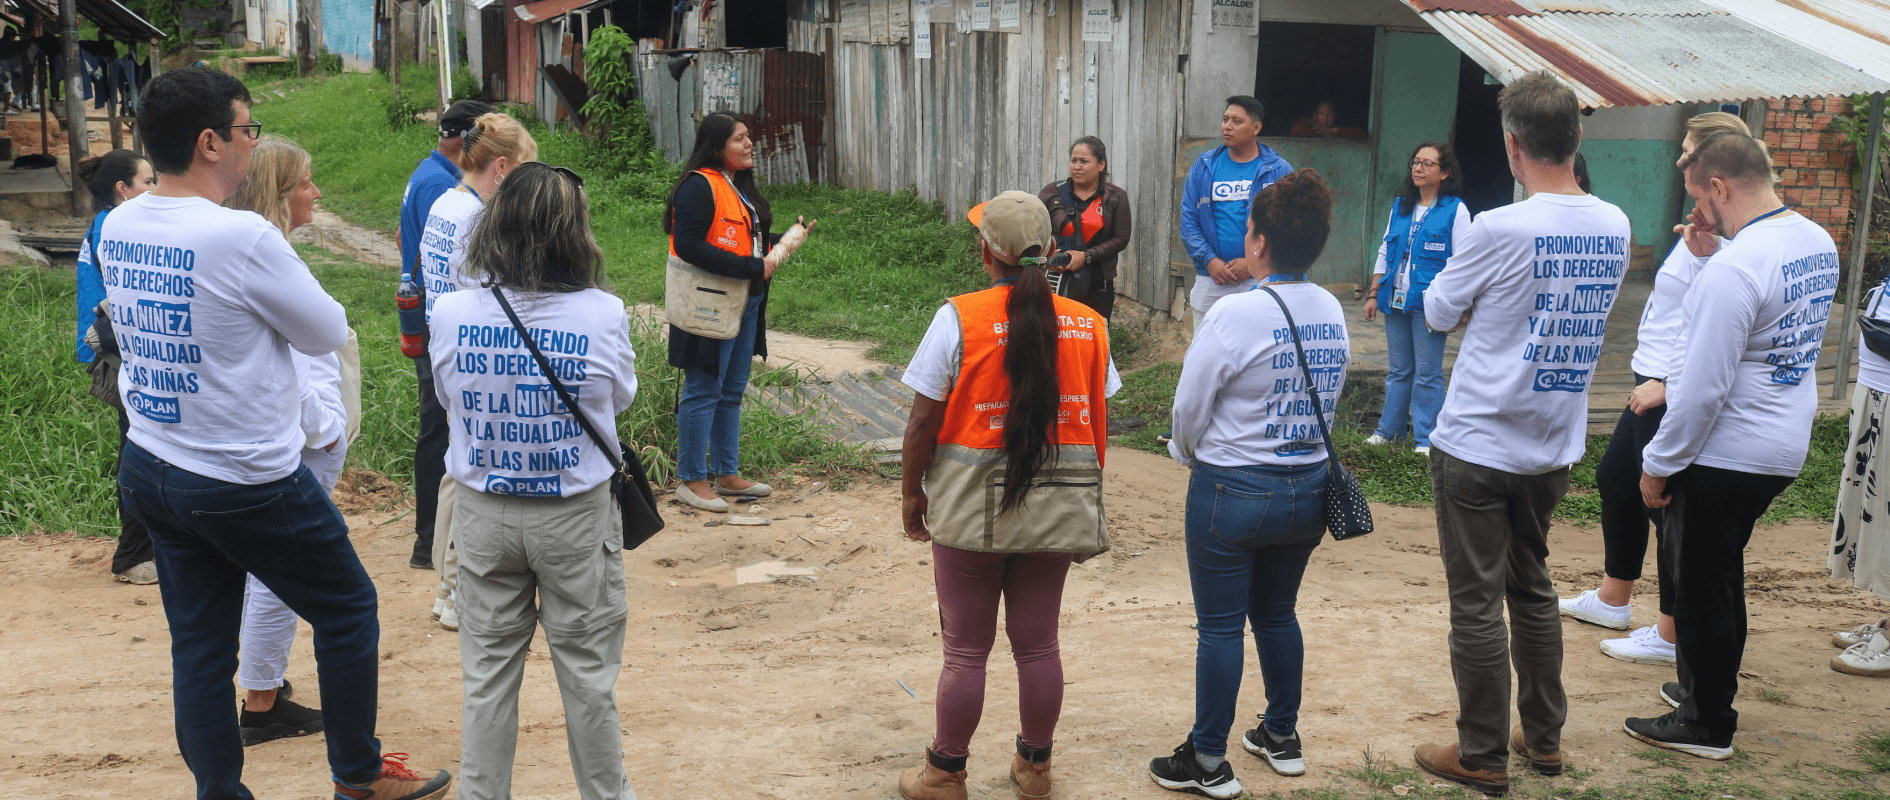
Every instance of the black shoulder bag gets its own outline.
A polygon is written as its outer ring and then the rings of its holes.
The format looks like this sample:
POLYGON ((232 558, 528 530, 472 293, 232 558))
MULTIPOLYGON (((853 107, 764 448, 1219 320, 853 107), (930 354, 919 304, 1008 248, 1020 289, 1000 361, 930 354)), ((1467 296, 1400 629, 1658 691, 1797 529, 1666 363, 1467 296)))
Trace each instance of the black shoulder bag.
POLYGON ((1890 359, 1890 323, 1877 319, 1875 315, 1878 307, 1882 304, 1885 292, 1890 292, 1890 280, 1877 288, 1877 295, 1868 312, 1858 315, 1858 322, 1865 346, 1879 357, 1890 359))
POLYGON ((1294 345, 1327 449, 1330 465, 1323 500, 1327 528, 1335 540, 1344 540, 1372 532, 1374 525, 1368 503, 1356 478, 1341 463, 1334 445, 1312 373, 1306 359, 1296 325, 1286 304, 1272 287, 1263 284, 1261 288, 1274 298, 1285 316, 1294 345))
POLYGON ((543 355, 499 288, 495 286, 490 289, 533 357, 539 369, 580 426, 611 462, 614 470, 610 485, 611 492, 619 507, 622 518, 623 550, 634 550, 662 529, 665 524, 656 508, 656 502, 645 470, 635 449, 619 443, 620 457, 612 457, 610 447, 557 377, 547 358, 543 355))
MULTIPOLYGON (((1057 241, 1059 249, 1067 251, 1076 251, 1085 249, 1087 245, 1087 235, 1083 227, 1082 209, 1077 206, 1070 181, 1066 180, 1059 184, 1060 198, 1075 232, 1074 236, 1058 236, 1057 241)), ((1087 263, 1076 271, 1055 273, 1058 280, 1053 284, 1058 295, 1079 300, 1089 297, 1094 288, 1097 271, 1087 263)), ((1099 184, 1097 195, 1092 201, 1100 203, 1103 190, 1099 184)))

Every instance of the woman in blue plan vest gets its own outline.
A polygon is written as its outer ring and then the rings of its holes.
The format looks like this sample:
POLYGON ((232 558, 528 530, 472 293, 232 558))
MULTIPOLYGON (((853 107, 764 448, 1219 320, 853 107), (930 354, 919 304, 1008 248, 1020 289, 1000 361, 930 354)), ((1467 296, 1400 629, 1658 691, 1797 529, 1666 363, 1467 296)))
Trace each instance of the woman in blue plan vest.
POLYGON ((1364 319, 1371 322, 1380 311, 1385 317, 1388 353, 1385 405, 1377 429, 1366 441, 1378 446, 1403 437, 1409 429, 1418 454, 1428 454, 1431 434, 1445 396, 1443 357, 1447 333, 1428 330, 1422 308, 1423 293, 1454 251, 1454 237, 1470 225, 1470 213, 1460 200, 1463 179, 1453 149, 1446 143, 1433 141, 1420 144, 1413 152, 1406 181, 1393 207, 1374 271, 1374 280, 1365 305, 1364 319))

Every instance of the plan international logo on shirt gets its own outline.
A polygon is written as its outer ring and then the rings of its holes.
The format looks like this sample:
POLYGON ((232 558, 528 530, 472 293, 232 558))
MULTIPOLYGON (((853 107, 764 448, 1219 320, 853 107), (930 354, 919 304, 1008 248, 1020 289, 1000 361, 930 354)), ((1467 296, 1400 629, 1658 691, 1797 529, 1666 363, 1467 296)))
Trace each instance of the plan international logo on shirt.
POLYGON ((153 396, 134 390, 126 393, 126 402, 129 407, 141 415, 159 423, 175 424, 181 422, 181 407, 178 398, 153 396))
POLYGON ((1211 193, 1214 201, 1245 201, 1250 199, 1253 180, 1221 181, 1212 182, 1211 193))
POLYGON ((1589 369, 1538 369, 1531 388, 1538 392, 1556 391, 1569 392, 1584 392, 1587 388, 1589 369))
POLYGON ((520 477, 493 474, 488 476, 485 492, 492 495, 530 497, 560 497, 560 476, 556 474, 544 477, 520 477))

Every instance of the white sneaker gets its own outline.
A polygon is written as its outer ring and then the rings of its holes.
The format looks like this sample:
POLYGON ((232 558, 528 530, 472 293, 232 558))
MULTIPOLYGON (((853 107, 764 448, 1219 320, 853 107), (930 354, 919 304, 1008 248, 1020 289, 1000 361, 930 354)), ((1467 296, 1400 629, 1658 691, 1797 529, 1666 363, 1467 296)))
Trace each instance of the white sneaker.
POLYGON ((1628 630, 1630 626, 1630 607, 1626 605, 1620 606, 1612 606, 1599 599, 1597 590, 1586 590, 1573 600, 1561 600, 1559 604, 1561 613, 1587 623, 1618 630, 1628 630))
POLYGON ((1871 639, 1848 648, 1831 662, 1831 668, 1844 673, 1869 677, 1890 677, 1890 639, 1886 639, 1886 632, 1880 631, 1873 635, 1871 639))
POLYGON ((1368 437, 1366 444, 1374 446, 1381 446, 1390 443, 1390 440, 1375 433, 1368 437))
POLYGON ((1626 638, 1603 640, 1600 644, 1600 650, 1604 655, 1631 663, 1673 666, 1676 662, 1675 644, 1667 642, 1659 635, 1657 627, 1648 626, 1635 630, 1626 638))
POLYGON ((1413 449, 1416 454, 1428 456, 1431 452, 1431 447, 1426 445, 1427 446, 1418 446, 1413 449))
POLYGON ((1861 624, 1851 630, 1834 634, 1831 639, 1833 645, 1842 649, 1847 649, 1856 645, 1870 640, 1876 633, 1881 632, 1890 627, 1890 618, 1885 618, 1872 623, 1861 624))
POLYGON ((456 611, 450 604, 442 612, 439 618, 439 623, 442 628, 451 631, 459 631, 459 626, 456 611))
POLYGON ((444 598, 437 598, 437 596, 431 610, 431 615, 435 620, 440 619, 448 607, 447 602, 444 598))

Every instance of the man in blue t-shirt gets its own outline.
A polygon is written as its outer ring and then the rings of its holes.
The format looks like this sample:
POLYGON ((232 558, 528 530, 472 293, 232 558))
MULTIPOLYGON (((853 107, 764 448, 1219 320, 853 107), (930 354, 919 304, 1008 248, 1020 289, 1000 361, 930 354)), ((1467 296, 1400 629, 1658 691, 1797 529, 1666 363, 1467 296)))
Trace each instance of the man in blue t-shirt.
POLYGON ((1199 276, 1189 297, 1196 331, 1218 298, 1251 289, 1255 282, 1248 270, 1244 241, 1252 196, 1294 170, 1290 164, 1269 147, 1256 141, 1264 124, 1264 106, 1251 96, 1227 97, 1221 130, 1223 145, 1200 155, 1186 179, 1180 218, 1181 235, 1199 276))
MULTIPOLYGON (((418 164, 408 183, 400 211, 399 238, 403 272, 414 271, 425 223, 435 200, 460 182, 461 172, 454 162, 460 152, 462 134, 471 129, 477 117, 494 111, 490 105, 476 100, 462 100, 451 105, 439 121, 440 145, 418 164)), ((448 437, 447 418, 434 393, 429 360, 423 357, 414 360, 419 379, 420 426, 415 448, 415 540, 410 561, 412 568, 433 569, 433 539, 441 479, 445 474, 445 455, 448 437)))

